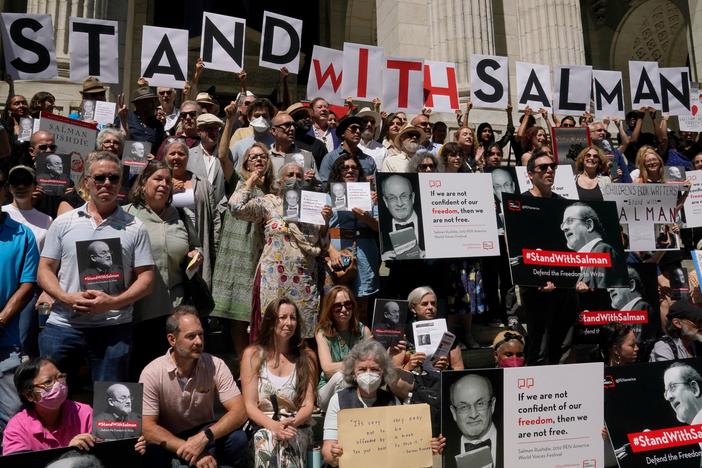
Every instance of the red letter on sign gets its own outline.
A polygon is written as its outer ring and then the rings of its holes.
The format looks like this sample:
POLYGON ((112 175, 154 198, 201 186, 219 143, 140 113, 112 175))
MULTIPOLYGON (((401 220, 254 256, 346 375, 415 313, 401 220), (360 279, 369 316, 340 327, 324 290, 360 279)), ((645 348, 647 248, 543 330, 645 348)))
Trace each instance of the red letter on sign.
POLYGON ((434 106, 433 97, 435 95, 444 95, 449 97, 450 101, 450 106, 453 108, 459 108, 458 93, 456 85, 455 67, 446 67, 447 81, 448 87, 433 87, 431 81, 431 71, 429 65, 424 64, 424 85, 425 107, 430 108, 434 106))
POLYGON ((315 72, 315 76, 317 81, 317 86, 320 90, 329 77, 331 77, 331 81, 334 91, 337 92, 342 80, 343 71, 337 75, 334 69, 333 63, 330 63, 326 69, 322 74, 321 70, 321 66, 319 60, 313 59, 313 64, 315 72))
POLYGON ((386 66, 389 69, 397 69, 399 72, 399 76, 398 103, 398 107, 403 108, 408 107, 409 71, 422 71, 422 62, 415 62, 395 60, 386 60, 386 66))

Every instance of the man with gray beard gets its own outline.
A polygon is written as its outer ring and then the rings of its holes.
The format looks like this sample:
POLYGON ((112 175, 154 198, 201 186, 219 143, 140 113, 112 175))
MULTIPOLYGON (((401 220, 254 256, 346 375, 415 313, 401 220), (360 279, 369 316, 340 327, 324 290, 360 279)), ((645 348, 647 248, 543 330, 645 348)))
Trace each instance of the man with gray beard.
POLYGON ((426 135, 421 128, 408 124, 399 132, 395 139, 395 144, 402 152, 387 156, 383 163, 382 172, 409 172, 409 163, 411 159, 420 147, 420 143, 426 139, 426 135))

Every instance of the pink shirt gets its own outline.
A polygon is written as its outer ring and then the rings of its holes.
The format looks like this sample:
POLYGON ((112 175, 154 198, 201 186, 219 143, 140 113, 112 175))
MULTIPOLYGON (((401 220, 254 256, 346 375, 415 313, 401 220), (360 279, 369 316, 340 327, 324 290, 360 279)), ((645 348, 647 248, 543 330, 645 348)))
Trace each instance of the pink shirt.
POLYGON ((204 352, 199 359, 190 378, 184 378, 178 374, 177 367, 169 349, 164 356, 157 358, 147 365, 142 372, 139 381, 143 386, 143 416, 158 416, 158 424, 174 434, 181 432, 214 420, 214 403, 215 395, 223 403, 237 396, 240 392, 230 371, 222 359, 204 352))
POLYGON ((24 451, 35 451, 66 447, 76 435, 91 432, 93 409, 88 405, 70 400, 66 400, 63 405, 61 417, 58 427, 55 431, 51 431, 44 427, 33 409, 24 409, 10 419, 4 431, 3 438, 3 455, 24 451))

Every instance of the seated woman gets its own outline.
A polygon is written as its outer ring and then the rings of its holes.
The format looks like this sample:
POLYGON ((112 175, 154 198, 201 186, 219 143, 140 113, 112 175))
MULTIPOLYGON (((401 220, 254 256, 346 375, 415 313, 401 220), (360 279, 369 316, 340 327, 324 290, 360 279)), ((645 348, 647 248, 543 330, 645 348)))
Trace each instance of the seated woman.
POLYGON ((632 326, 616 322, 612 322, 601 327, 600 332, 600 351, 606 366, 616 366, 636 363, 638 348, 637 339, 632 326))
POLYGON ((66 447, 76 447, 83 450, 88 450, 95 444, 95 438, 91 435, 93 410, 89 405, 66 399, 68 391, 66 383, 66 375, 60 372, 55 362, 49 358, 39 357, 22 364, 15 370, 14 383, 24 407, 21 411, 9 420, 3 435, 3 455, 18 452, 43 450, 66 447))
POLYGON ((525 341, 523 336, 517 332, 512 330, 506 330, 497 334, 494 339, 492 344, 495 354, 495 359, 497 366, 501 368, 514 367, 521 367, 526 365, 524 349, 525 345, 525 341))
POLYGON ((694 343, 700 340, 702 333, 702 308, 685 300, 673 302, 668 312, 665 327, 665 334, 655 343, 649 358, 650 362, 666 361, 691 358, 697 356, 694 343))
POLYGON ((280 298, 269 303, 265 310, 256 344, 246 347, 241 362, 241 382, 246 411, 251 422, 259 428, 253 435, 255 467, 305 467, 308 447, 312 445, 312 432, 308 423, 315 405, 315 387, 317 383, 316 355, 307 347, 301 336, 302 318, 296 305, 287 298, 280 298))
MULTIPOLYGON (((325 418, 322 454, 324 461, 332 466, 339 466, 339 458, 343 456, 343 449, 338 442, 337 420, 338 412, 343 409, 377 407, 398 405, 402 404, 393 394, 380 388, 384 384, 392 385, 397 379, 397 373, 390 360, 386 351, 381 344, 373 340, 366 340, 355 345, 344 360, 343 367, 344 379, 349 386, 333 395, 330 401, 325 418)), ((445 444, 445 438, 440 435, 430 441, 433 453, 441 453, 445 444)))
POLYGON ((342 374, 343 360, 355 344, 372 336, 369 328, 359 321, 356 299, 351 291, 346 286, 338 285, 330 289, 324 299, 321 314, 315 333, 321 370, 320 380, 317 388, 318 394, 318 406, 325 412, 330 399, 339 390, 345 387, 342 374))

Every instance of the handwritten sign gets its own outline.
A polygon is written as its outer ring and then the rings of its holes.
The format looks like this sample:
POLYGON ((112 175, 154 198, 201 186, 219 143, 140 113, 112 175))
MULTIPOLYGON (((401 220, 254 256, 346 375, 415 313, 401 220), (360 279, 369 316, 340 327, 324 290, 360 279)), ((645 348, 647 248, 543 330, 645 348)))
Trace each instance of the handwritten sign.
POLYGON ((429 406, 424 404, 341 410, 338 415, 338 425, 339 443, 344 451, 340 461, 340 468, 363 466, 381 466, 389 468, 422 468, 432 466, 432 456, 430 444, 431 436, 431 423, 429 406))

